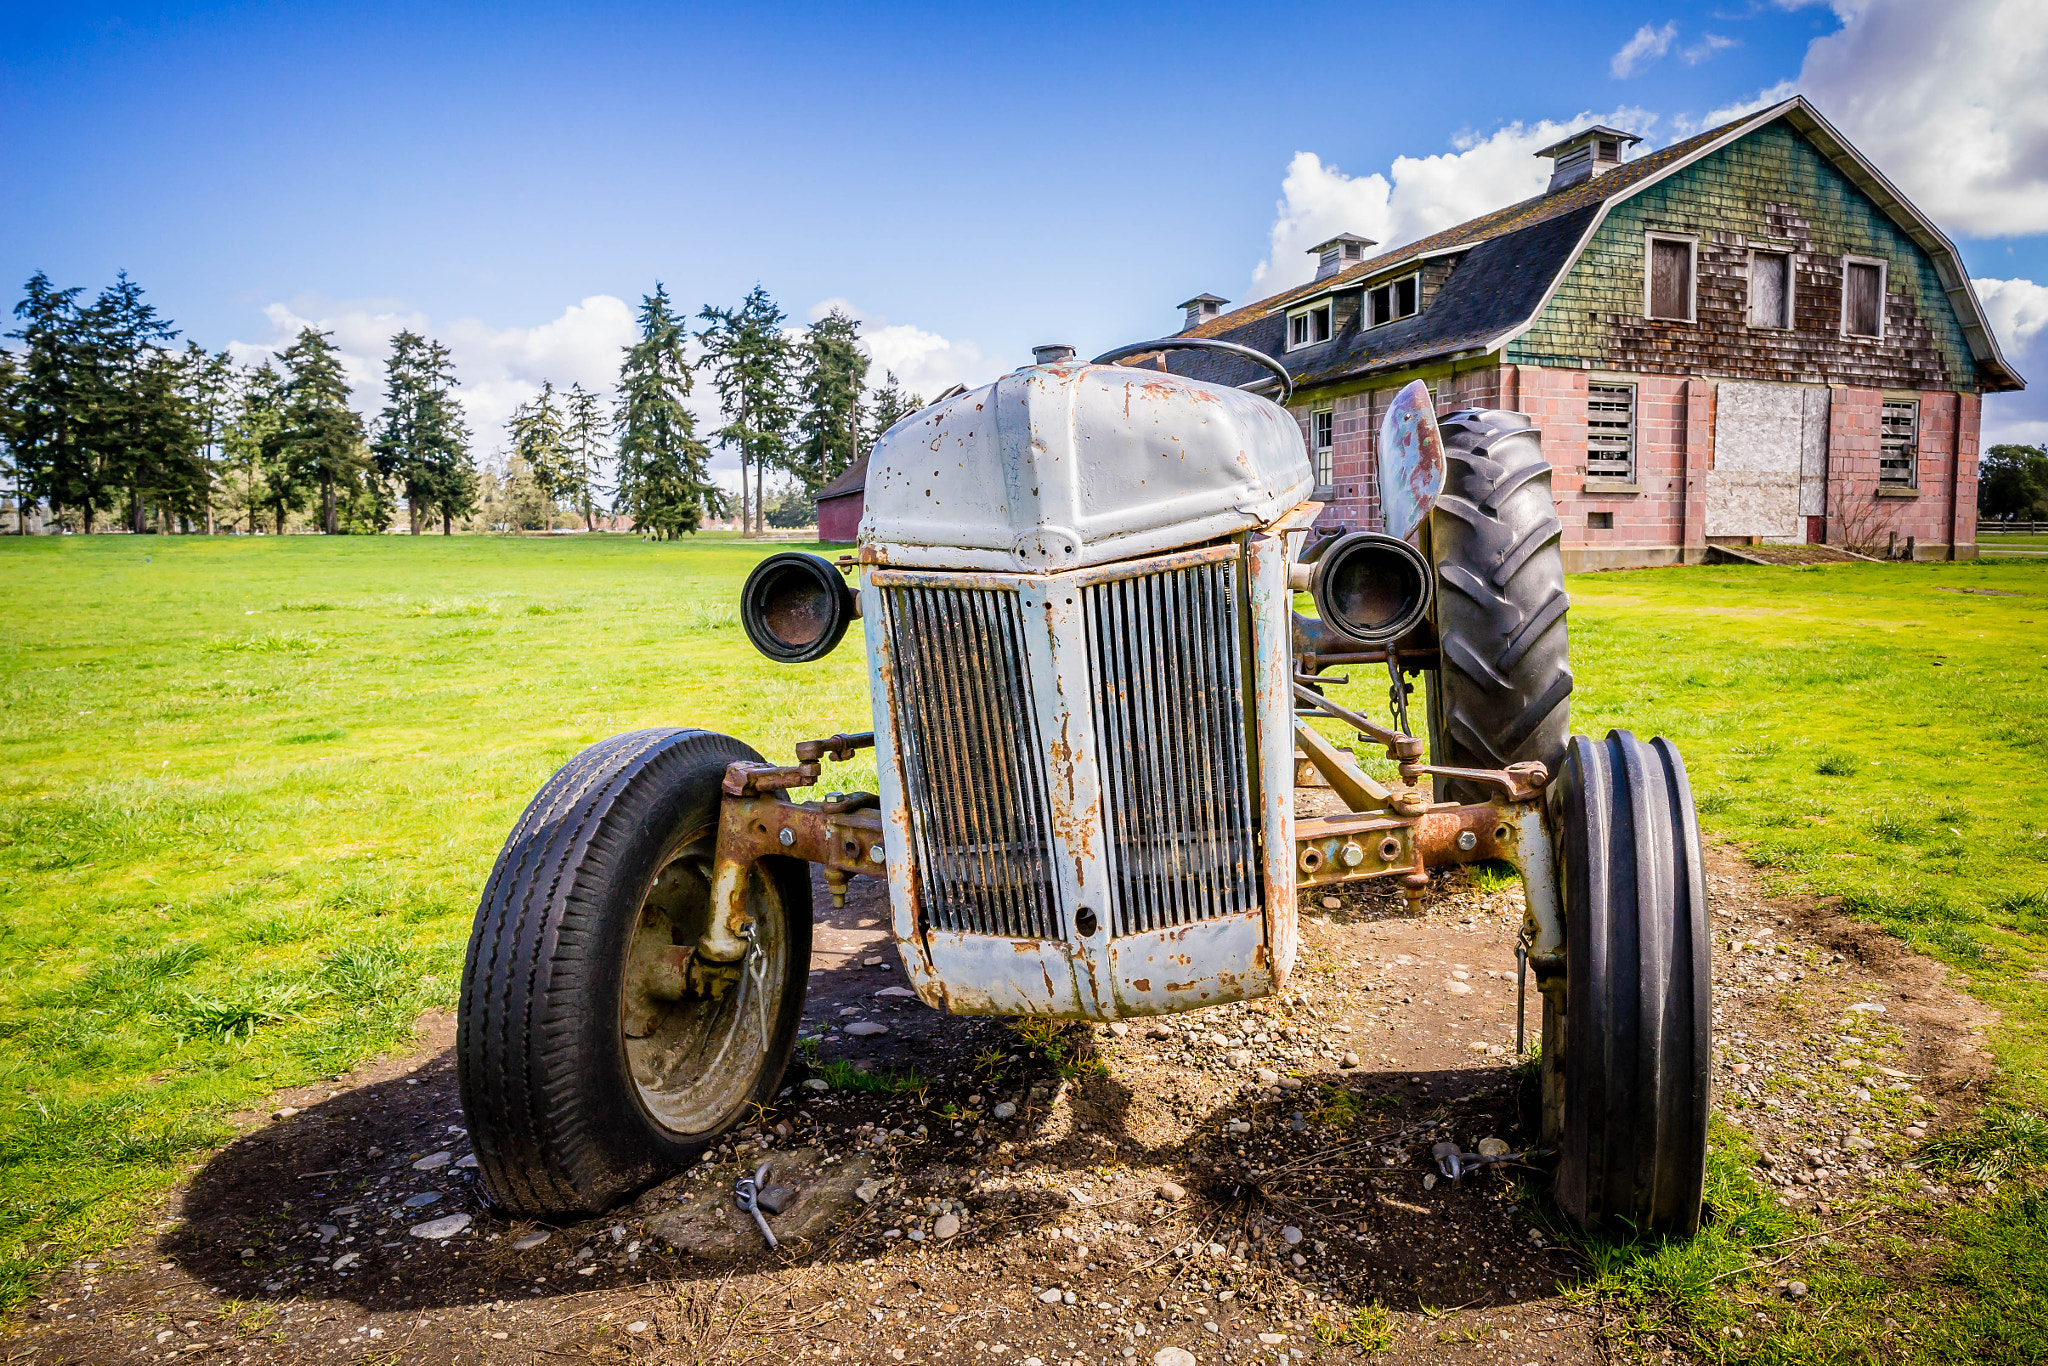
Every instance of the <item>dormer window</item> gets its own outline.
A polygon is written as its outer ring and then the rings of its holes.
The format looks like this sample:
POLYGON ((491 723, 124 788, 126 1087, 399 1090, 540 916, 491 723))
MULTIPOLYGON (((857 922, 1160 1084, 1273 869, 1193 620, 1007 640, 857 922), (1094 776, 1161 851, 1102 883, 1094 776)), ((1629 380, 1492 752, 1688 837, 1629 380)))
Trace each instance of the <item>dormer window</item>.
POLYGON ((1289 315, 1288 322, 1288 345, 1290 350, 1329 341, 1331 336, 1331 307, 1327 300, 1318 305, 1289 315))
POLYGON ((1374 327, 1413 316, 1419 309, 1419 274, 1409 276, 1374 287, 1366 292, 1366 327, 1374 327))

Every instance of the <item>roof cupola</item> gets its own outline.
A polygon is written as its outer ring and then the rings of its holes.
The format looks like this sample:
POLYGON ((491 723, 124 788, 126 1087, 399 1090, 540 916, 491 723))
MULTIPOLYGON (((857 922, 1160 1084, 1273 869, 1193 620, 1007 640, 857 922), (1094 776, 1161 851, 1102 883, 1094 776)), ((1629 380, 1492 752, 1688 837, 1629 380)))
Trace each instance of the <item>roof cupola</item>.
POLYGON ((1619 167, 1626 147, 1643 141, 1639 136, 1602 125, 1593 125, 1536 152, 1537 157, 1550 156, 1553 160, 1553 172, 1545 193, 1553 192, 1598 176, 1619 167))
POLYGON ((1365 259, 1367 249, 1377 244, 1372 240, 1356 234, 1343 233, 1309 249, 1309 253, 1318 257, 1318 263, 1315 278, 1321 280, 1365 259))

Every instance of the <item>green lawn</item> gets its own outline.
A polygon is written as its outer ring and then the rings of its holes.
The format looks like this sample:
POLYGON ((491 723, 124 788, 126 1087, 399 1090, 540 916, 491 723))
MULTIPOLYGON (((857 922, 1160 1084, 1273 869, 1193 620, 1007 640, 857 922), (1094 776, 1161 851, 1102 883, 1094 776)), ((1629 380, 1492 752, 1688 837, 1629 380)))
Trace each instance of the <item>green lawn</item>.
MULTIPOLYGON (((666 546, 616 538, 0 538, 0 587, 14 605, 0 673, 4 784, 0 791, 0 1304, 19 1295, 36 1270, 103 1238, 130 1206, 223 1134, 222 1116, 274 1087, 331 1073, 399 1037, 422 1006, 452 1004, 472 902, 501 837, 544 776, 584 743, 641 725, 699 723, 747 738, 775 758, 797 737, 869 725, 858 641, 816 666, 771 667, 747 646, 733 612, 739 578, 763 551, 709 536, 666 546)), ((2048 691, 2048 562, 2019 559, 1958 564, 1654 570, 1573 579, 1577 728, 1671 735, 1687 755, 1708 832, 1745 843, 1781 886, 1833 894, 1957 967, 2006 1017, 1999 1049, 2008 1106, 2038 1106, 2048 1002, 2028 973, 2048 961, 2048 691)), ((2026 1245, 2039 1212, 2013 1207, 1964 1250, 2026 1245)), ((1346 699, 1368 709, 1385 701, 1366 669, 1346 699)), ((1989 1255, 1973 1286, 2009 1273, 2010 1257, 1989 1255)), ((872 768, 848 765, 845 785, 871 784, 872 768)))

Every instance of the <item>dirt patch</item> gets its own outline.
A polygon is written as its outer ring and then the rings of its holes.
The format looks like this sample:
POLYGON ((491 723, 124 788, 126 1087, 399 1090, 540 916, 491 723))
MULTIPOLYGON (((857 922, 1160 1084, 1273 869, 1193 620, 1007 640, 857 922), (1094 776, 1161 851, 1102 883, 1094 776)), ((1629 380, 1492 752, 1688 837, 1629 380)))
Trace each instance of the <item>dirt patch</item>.
MULTIPOLYGON (((1069 1030, 1064 1074, 998 1021, 947 1018, 903 996, 876 883, 861 881, 842 912, 823 895, 805 1018, 812 1062, 920 1078, 915 1091, 816 1090, 797 1066, 779 1109, 698 1164, 604 1217, 552 1227, 502 1218, 481 1199, 454 1086, 450 1019, 428 1017, 417 1051, 281 1097, 196 1173, 137 1241, 66 1270, 6 1326, 12 1361, 340 1361, 763 1360, 1107 1366, 1182 1348, 1198 1362, 1356 1359, 1374 1324, 1350 1317, 1360 1304, 1386 1307, 1391 1361, 1591 1362, 1607 1347, 1597 1309, 1561 1295, 1585 1268, 1548 1236, 1541 1202, 1498 1173, 1441 1181, 1428 1155, 1436 1141, 1529 1143, 1515 1049, 1517 889, 1483 893, 1460 877, 1439 882, 1419 915, 1397 896, 1361 887, 1304 898, 1300 968, 1285 997, 1165 1019, 1069 1030), (766 1160, 797 1193, 773 1255, 732 1203, 733 1181, 766 1160)), ((1986 1012, 1892 938, 1807 901, 1766 900, 1738 855, 1711 851, 1720 1111, 1752 1136, 1784 1201, 1834 1217, 1875 1188, 1948 1193, 1903 1164, 1922 1134, 1975 1111, 1987 1083, 1986 1012)))

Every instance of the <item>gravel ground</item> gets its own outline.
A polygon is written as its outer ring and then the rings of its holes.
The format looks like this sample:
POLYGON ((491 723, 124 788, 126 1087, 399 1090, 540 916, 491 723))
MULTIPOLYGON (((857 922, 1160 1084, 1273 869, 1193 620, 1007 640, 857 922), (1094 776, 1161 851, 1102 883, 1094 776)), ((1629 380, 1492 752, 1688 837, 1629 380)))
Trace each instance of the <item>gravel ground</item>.
MULTIPOLYGON (((1304 899, 1301 964, 1284 997, 1160 1020, 1070 1029, 1068 1077, 994 1020, 950 1020, 906 996, 884 937, 878 885, 862 880, 843 912, 822 907, 806 1014, 818 1066, 840 1057, 868 1071, 914 1070, 930 1084, 912 1095, 830 1090, 797 1066, 780 1108, 697 1165, 604 1217, 554 1228, 500 1217, 481 1199, 456 1097, 447 1017, 424 1019, 419 1050, 277 1098, 124 1245, 67 1269, 3 1326, 8 1361, 514 1362, 559 1360, 961 1362, 1037 1366, 1358 1360, 1376 1324, 1359 1306, 1384 1305, 1387 1361, 1549 1363, 1602 1360, 1613 1343, 1597 1307, 1564 1298, 1583 1264, 1549 1237, 1535 1172, 1512 1167, 1441 1181, 1429 1156, 1435 1143, 1529 1145, 1528 1087, 1515 1070, 1517 889, 1484 894, 1457 876, 1439 882, 1420 915, 1381 891, 1304 899), (733 1179, 765 1160, 794 1192, 773 1254, 732 1206, 733 1179)), ((1945 985, 1939 968, 1878 933, 1805 903, 1765 901, 1739 858, 1711 850, 1720 1107, 1765 1153, 1761 1173, 1789 1202, 1840 1222, 1878 1191, 1950 1198, 1904 1161, 1922 1136, 1975 1110, 1988 1077, 1983 1010, 1945 985)))

